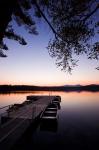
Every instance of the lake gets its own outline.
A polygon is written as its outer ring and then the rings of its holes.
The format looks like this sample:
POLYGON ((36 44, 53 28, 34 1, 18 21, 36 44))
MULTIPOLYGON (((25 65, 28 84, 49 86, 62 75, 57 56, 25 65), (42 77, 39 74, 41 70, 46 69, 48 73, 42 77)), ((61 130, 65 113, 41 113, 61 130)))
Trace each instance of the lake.
POLYGON ((76 149, 80 149, 78 150, 85 149, 95 149, 93 150, 99 149, 98 140, 99 142, 99 92, 56 92, 50 91, 52 92, 38 91, 33 91, 35 92, 5 94, 0 94, 0 107, 6 106, 7 105, 16 103, 20 103, 26 100, 26 96, 29 95, 57 95, 61 96, 61 104, 60 102, 61 107, 58 111, 58 122, 52 125, 51 123, 47 129, 46 127, 42 129, 40 124, 39 126, 38 126, 36 131, 30 134, 29 138, 24 143, 24 145, 21 144, 21 149, 27 149, 25 150, 31 149, 29 150, 36 149, 46 149, 52 149, 50 150, 57 149, 69 149, 67 150, 76 149))

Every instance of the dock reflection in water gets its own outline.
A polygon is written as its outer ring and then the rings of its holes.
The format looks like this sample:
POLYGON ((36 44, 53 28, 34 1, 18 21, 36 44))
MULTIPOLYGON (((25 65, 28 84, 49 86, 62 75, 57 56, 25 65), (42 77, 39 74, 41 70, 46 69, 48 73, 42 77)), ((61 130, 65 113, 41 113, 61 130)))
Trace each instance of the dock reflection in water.
POLYGON ((46 131, 53 132, 57 132, 58 126, 58 121, 56 120, 49 120, 45 121, 42 121, 40 125, 40 131, 46 131))

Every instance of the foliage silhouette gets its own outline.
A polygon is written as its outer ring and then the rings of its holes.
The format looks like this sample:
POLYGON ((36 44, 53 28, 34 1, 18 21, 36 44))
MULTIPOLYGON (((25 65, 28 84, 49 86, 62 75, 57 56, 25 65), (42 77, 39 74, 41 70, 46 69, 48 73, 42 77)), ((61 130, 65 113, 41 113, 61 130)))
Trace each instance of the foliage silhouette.
MULTIPOLYGON (((54 0, 8 0, 10 1, 5 0, 1 0, 0 3, 0 21, 1 19, 0 28, 0 56, 2 57, 6 57, 5 53, 4 55, 4 50, 8 50, 8 48, 6 44, 5 44, 3 40, 5 37, 18 41, 20 44, 25 45, 27 44, 24 38, 24 37, 19 36, 21 35, 15 33, 13 26, 9 25, 9 24, 13 19, 17 22, 19 26, 23 25, 28 31, 29 33, 37 35, 38 33, 36 30, 36 25, 34 16, 45 20, 47 24, 50 28, 52 31, 54 35, 53 39, 50 40, 48 44, 48 50, 51 57, 55 57, 57 66, 60 66, 62 70, 66 71, 71 72, 72 68, 76 66, 77 64, 77 60, 75 60, 74 55, 86 54, 89 60, 90 59, 94 59, 99 60, 99 44, 98 40, 99 28, 99 22, 98 18, 99 4, 98 0, 58 0, 60 1, 54 0), (89 42, 91 38, 95 39, 93 43, 89 42)), ((99 70, 99 66, 95 69, 99 70)))

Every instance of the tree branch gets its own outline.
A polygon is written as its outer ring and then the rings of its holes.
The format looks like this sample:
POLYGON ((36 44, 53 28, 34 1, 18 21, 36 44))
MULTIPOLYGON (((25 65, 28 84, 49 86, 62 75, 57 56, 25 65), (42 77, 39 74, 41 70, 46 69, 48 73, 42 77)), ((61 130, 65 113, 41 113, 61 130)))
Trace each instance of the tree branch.
POLYGON ((36 7, 44 19, 52 30, 55 35, 57 35, 57 33, 53 27, 44 14, 40 8, 36 0, 34 0, 35 4, 36 7))
POLYGON ((36 7, 41 14, 44 19, 47 23, 55 35, 56 39, 58 36, 62 41, 67 42, 68 42, 65 38, 65 41, 62 36, 56 32, 56 31, 49 21, 48 20, 47 18, 40 8, 40 7, 36 0, 34 0, 33 3, 33 5, 34 3, 36 7))
POLYGON ((20 44, 25 45, 27 44, 24 39, 25 38, 23 38, 16 34, 12 31, 8 31, 8 33, 6 30, 5 35, 7 38, 15 40, 19 42, 20 44))
POLYGON ((89 14, 83 19, 83 23, 84 22, 92 16, 99 8, 99 3, 96 8, 89 14))

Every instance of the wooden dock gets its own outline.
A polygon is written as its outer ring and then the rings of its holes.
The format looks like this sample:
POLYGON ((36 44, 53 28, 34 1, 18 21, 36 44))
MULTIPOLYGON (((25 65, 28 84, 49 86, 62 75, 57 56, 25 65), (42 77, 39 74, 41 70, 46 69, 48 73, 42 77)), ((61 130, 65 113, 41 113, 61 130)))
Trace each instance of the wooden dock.
POLYGON ((9 121, 0 126, 0 149, 5 150, 10 150, 11 148, 15 143, 22 135, 34 120, 36 119, 55 98, 57 96, 28 96, 26 101, 23 103, 21 107, 13 107, 18 105, 14 105, 12 108, 8 109, 8 115, 9 121), (13 108, 15 109, 12 109, 13 108))

